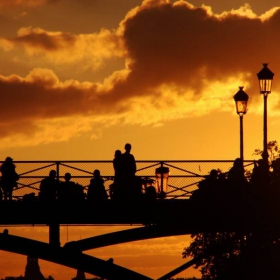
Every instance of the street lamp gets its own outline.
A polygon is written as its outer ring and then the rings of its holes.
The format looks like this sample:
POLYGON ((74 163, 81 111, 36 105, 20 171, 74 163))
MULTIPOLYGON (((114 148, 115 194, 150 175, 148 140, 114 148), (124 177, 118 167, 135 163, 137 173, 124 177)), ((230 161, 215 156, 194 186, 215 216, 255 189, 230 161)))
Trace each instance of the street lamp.
POLYGON ((241 87, 240 85, 239 90, 234 96, 234 98, 236 106, 236 111, 239 116, 240 120, 240 157, 243 163, 244 158, 243 149, 243 115, 247 113, 247 104, 249 97, 243 90, 243 86, 241 87))
POLYGON ((265 167, 267 171, 269 170, 269 166, 268 157, 269 157, 267 149, 267 100, 268 94, 272 93, 271 92, 272 82, 274 74, 268 67, 268 63, 263 63, 263 67, 261 70, 257 75, 259 82, 260 90, 260 94, 263 94, 264 101, 264 105, 263 126, 263 154, 262 156, 264 161, 265 167))
POLYGON ((156 168, 156 179, 157 191, 159 195, 160 198, 164 198, 166 196, 168 184, 169 173, 169 169, 170 168, 161 166, 162 167, 156 168))

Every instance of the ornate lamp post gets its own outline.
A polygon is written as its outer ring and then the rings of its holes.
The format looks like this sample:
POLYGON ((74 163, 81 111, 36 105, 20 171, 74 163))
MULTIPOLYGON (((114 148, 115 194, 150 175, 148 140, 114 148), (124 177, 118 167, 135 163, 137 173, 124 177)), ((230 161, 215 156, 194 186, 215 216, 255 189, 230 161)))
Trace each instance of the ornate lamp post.
POLYGON ((243 90, 243 86, 241 87, 240 85, 239 90, 234 96, 234 98, 236 106, 236 111, 239 116, 240 122, 240 157, 243 163, 244 158, 243 139, 243 114, 244 116, 247 112, 247 104, 249 97, 243 90))
POLYGON ((167 192, 168 182, 169 172, 169 168, 167 167, 162 166, 158 168, 156 168, 156 179, 157 191, 160 198, 165 198, 167 192))
POLYGON ((260 90, 260 94, 263 94, 264 104, 263 126, 263 154, 262 156, 264 161, 265 167, 268 172, 269 169, 269 164, 268 157, 269 157, 267 149, 267 100, 268 94, 272 93, 271 92, 272 82, 274 74, 268 67, 268 63, 263 63, 263 67, 259 73, 257 75, 259 82, 260 90))

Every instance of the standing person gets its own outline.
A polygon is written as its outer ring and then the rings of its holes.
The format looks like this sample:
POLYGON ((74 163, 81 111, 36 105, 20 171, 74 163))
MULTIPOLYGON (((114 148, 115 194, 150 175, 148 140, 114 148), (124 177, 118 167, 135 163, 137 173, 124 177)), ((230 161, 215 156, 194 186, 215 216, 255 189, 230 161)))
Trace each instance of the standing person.
POLYGON ((39 196, 40 200, 47 202, 52 202, 56 200, 59 187, 59 182, 56 177, 57 174, 55 170, 52 170, 49 172, 49 176, 43 179, 40 184, 40 192, 39 196))
POLYGON ((93 175, 94 177, 90 180, 90 184, 88 188, 87 196, 87 200, 92 202, 101 203, 107 200, 108 198, 108 196, 106 192, 104 184, 104 180, 101 176, 100 174, 100 170, 96 169, 95 171, 94 169, 93 175))
POLYGON ((242 195, 246 194, 249 190, 249 184, 245 176, 243 164, 241 158, 236 158, 234 161, 233 165, 229 171, 228 174, 228 180, 227 178, 229 190, 232 194, 232 196, 240 197, 240 195, 242 195))
POLYGON ((130 183, 133 182, 135 176, 136 170, 136 162, 134 157, 132 153, 131 155, 131 148, 132 148, 131 144, 127 143, 124 148, 125 148, 125 152, 122 155, 121 159, 122 173, 126 182, 130 183))
POLYGON ((131 149, 132 147, 130 143, 126 143, 124 149, 125 147, 125 151, 121 156, 121 176, 122 174, 121 181, 121 194, 120 196, 125 199, 131 200, 131 199, 134 195, 136 187, 135 172, 136 174, 136 162, 134 157, 131 153, 131 149))
POLYGON ((122 174, 122 161, 121 163, 122 155, 121 150, 116 150, 114 156, 113 162, 114 174, 114 180, 113 184, 110 185, 110 195, 111 199, 114 199, 119 196, 120 188, 121 188, 122 174))
POLYGON ((118 185, 121 179, 122 169, 122 154, 120 150, 116 150, 115 153, 113 161, 114 173, 114 183, 118 185))
POLYGON ((0 170, 2 174, 1 181, 1 187, 4 193, 4 200, 12 200, 12 194, 14 187, 17 187, 17 182, 19 179, 19 177, 15 170, 16 168, 15 163, 14 165, 13 160, 11 157, 7 157, 2 165, 1 164, 0 170))

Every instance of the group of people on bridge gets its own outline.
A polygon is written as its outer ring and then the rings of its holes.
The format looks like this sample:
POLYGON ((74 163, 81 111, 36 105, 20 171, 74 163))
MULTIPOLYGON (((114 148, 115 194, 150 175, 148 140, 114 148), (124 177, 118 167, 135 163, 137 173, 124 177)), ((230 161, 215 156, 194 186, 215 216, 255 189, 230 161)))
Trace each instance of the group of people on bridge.
POLYGON ((247 198, 252 195, 260 197, 264 197, 267 195, 273 195, 280 194, 280 158, 275 159, 270 166, 266 166, 263 159, 260 159, 254 162, 254 169, 250 172, 245 170, 241 158, 235 158, 233 165, 228 172, 223 173, 218 169, 212 169, 207 177, 198 183, 198 189, 194 191, 191 197, 191 200, 208 201, 220 201, 226 197, 233 199, 240 198, 247 198))
MULTIPOLYGON (((95 169, 93 172, 93 176, 90 180, 89 184, 85 187, 75 182, 71 181, 72 175, 68 171, 64 176, 64 181, 58 180, 57 173, 54 169, 50 170, 48 176, 43 179, 40 184, 38 197, 40 201, 45 201, 49 202, 57 200, 62 202, 81 201, 86 200, 94 202, 102 202, 107 200, 108 198, 118 200, 138 198, 142 193, 142 179, 135 175, 136 171, 136 162, 134 157, 131 153, 132 144, 128 143, 124 147, 125 150, 122 154, 121 150, 116 150, 113 161, 114 175, 114 180, 107 193, 104 184, 104 180, 99 169, 95 169)), ((1 199, 8 200, 12 200, 13 189, 17 188, 19 177, 16 171, 16 167, 11 157, 7 157, 0 168, 1 174, 1 199)), ((156 192, 154 188, 154 192, 149 192, 150 197, 152 195, 155 200, 156 196, 156 192)), ((26 195, 25 198, 29 198, 32 196, 26 195)))
MULTIPOLYGON (((143 195, 151 201, 155 200, 157 196, 156 190, 153 186, 143 192, 143 182, 142 178, 135 175, 137 169, 135 159, 131 151, 132 145, 128 143, 124 145, 125 150, 122 154, 121 150, 116 150, 113 161, 114 175, 114 180, 106 192, 104 181, 98 168, 93 171, 93 178, 90 179, 89 185, 85 187, 75 182, 71 181, 72 176, 69 172, 65 173, 63 182, 58 179, 56 170, 51 170, 48 176, 41 181, 38 196, 41 201, 81 201, 86 200, 96 202, 102 202, 109 199, 120 200, 133 200, 143 195)), ((273 194, 276 190, 280 190, 280 158, 273 161, 270 167, 270 171, 265 167, 263 159, 256 161, 253 169, 247 177, 241 158, 237 158, 228 172, 224 173, 216 169, 212 169, 209 175, 203 180, 198 183, 198 189, 192 193, 191 200, 197 199, 202 200, 206 199, 209 200, 214 197, 218 197, 226 193, 233 197, 254 193, 260 195, 268 186, 273 194)), ((7 157, 0 167, 1 179, 0 198, 6 200, 12 200, 13 189, 17 188, 19 177, 16 171, 16 167, 11 157, 7 157)))

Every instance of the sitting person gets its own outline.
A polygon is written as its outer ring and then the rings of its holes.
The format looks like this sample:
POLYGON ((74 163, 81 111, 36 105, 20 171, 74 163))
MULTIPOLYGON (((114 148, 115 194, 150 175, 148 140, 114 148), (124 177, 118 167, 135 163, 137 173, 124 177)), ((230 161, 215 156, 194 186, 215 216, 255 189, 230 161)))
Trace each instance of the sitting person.
POLYGON ((58 198, 60 201, 67 202, 73 202, 82 201, 84 198, 83 187, 79 185, 72 181, 71 180, 72 177, 70 173, 68 172, 64 175, 65 182, 60 183, 59 188, 58 194, 58 198))
MULTIPOLYGON (((14 187, 15 188, 17 188, 17 182, 19 179, 19 177, 15 170, 16 167, 14 163, 13 164, 13 160, 11 157, 7 157, 3 163, 0 167, 1 175, 2 173, 1 180, 1 187, 3 191, 4 195, 4 200, 12 200, 12 195, 14 187)), ((2 197, 2 191, 1 193, 1 199, 2 197)))
POLYGON ((52 202, 56 200, 59 188, 59 182, 57 178, 57 175, 56 170, 52 170, 49 172, 49 176, 45 178, 41 181, 40 186, 39 198, 41 201, 48 202, 52 202))
POLYGON ((218 182, 218 170, 214 169, 212 169, 209 174, 209 175, 205 177, 205 179, 199 182, 198 185, 198 190, 195 190, 192 195, 191 197, 192 201, 194 199, 198 199, 202 201, 207 201, 212 200, 215 196, 217 192, 218 182))
POLYGON ((231 187, 231 191, 238 195, 239 195, 240 192, 248 188, 249 184, 245 176, 245 175, 243 164, 243 160, 242 162, 241 158, 236 158, 234 161, 233 165, 230 169, 228 173, 228 185, 230 189, 231 187))
POLYGON ((94 177, 90 180, 90 184, 88 188, 87 196, 87 200, 92 202, 96 202, 98 203, 106 201, 108 198, 107 192, 106 192, 104 184, 104 181, 100 174, 100 170, 96 169, 95 171, 94 169, 93 175, 94 177))

